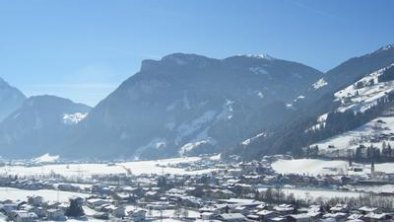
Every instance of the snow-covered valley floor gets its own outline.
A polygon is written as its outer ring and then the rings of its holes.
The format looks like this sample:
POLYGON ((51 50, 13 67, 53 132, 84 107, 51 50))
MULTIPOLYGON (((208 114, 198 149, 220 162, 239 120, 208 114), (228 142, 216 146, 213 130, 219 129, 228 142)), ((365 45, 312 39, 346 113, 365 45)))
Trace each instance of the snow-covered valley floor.
MULTIPOLYGON (((324 200, 328 200, 332 198, 356 198, 366 194, 361 192, 340 191, 324 189, 299 188, 281 188, 281 191, 285 193, 284 194, 288 196, 288 195, 293 194, 295 198, 295 199, 306 200, 308 199, 315 200, 318 198, 320 198, 324 200)), ((260 188, 259 191, 265 191, 268 189, 266 188, 260 188)))
POLYGON ((59 174, 66 177, 89 177, 93 175, 123 174, 130 172, 134 175, 149 174, 160 174, 165 173, 181 175, 179 174, 198 174, 209 173, 215 169, 211 169, 190 171, 181 168, 167 167, 161 167, 164 166, 182 163, 188 163, 202 160, 198 157, 187 157, 183 158, 168 159, 153 161, 143 161, 125 162, 113 164, 95 164, 91 163, 85 164, 49 164, 38 166, 25 166, 13 165, 0 167, 0 174, 16 175, 23 176, 47 176, 53 174, 59 174))
POLYGON ((8 200, 17 201, 26 201, 28 196, 34 196, 34 195, 43 197, 45 201, 51 201, 68 202, 70 197, 78 196, 81 197, 85 197, 89 196, 88 194, 72 192, 63 191, 51 190, 44 189, 40 190, 27 190, 14 188, 4 187, 0 187, 0 201, 8 200))
MULTIPOLYGON (((364 170, 361 172, 354 172, 350 170, 349 164, 347 161, 335 160, 306 159, 298 159, 286 160, 280 159, 272 164, 272 169, 281 174, 294 174, 315 176, 320 175, 338 175, 342 174, 347 175, 352 175, 357 174, 361 176, 365 175, 370 173, 370 166, 366 165, 356 164, 364 170)), ((375 164, 375 170, 378 172, 390 173, 394 173, 394 163, 382 163, 380 164, 375 164)))

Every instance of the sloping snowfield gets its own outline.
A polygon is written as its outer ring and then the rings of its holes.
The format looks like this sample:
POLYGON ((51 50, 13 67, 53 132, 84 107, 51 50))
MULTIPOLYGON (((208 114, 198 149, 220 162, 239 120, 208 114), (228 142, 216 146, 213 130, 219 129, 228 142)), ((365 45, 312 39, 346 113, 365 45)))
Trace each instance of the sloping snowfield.
POLYGON ((367 75, 355 83, 335 93, 336 100, 341 101, 341 105, 337 110, 342 112, 351 109, 355 112, 363 112, 367 110, 376 104, 378 99, 383 98, 389 93, 393 92, 394 81, 382 82, 378 82, 378 77, 383 74, 385 70, 393 66, 394 64, 392 64, 384 68, 371 73, 367 75), (360 85, 359 87, 355 87, 355 85, 360 85))
POLYGON ((360 145, 358 144, 373 145, 376 147, 381 147, 382 143, 383 142, 373 143, 364 140, 376 134, 380 134, 382 133, 387 134, 394 133, 394 117, 380 117, 373 120, 358 128, 346 132, 315 144, 311 145, 312 146, 318 145, 320 151, 326 150, 330 145, 336 147, 333 149, 354 149, 356 148, 360 145))
POLYGON ((209 173, 215 169, 200 170, 198 171, 189 171, 180 168, 162 167, 162 165, 173 164, 188 162, 188 163, 200 160, 200 157, 187 157, 185 158, 180 158, 151 161, 141 161, 118 163, 113 165, 103 164, 53 164, 29 167, 27 166, 8 166, 0 167, 0 174, 10 174, 24 176, 32 176, 49 175, 54 173, 69 177, 88 177, 94 175, 119 174, 125 174, 130 170, 134 175, 149 174, 157 174, 166 173, 179 175, 186 174, 200 174, 209 173))

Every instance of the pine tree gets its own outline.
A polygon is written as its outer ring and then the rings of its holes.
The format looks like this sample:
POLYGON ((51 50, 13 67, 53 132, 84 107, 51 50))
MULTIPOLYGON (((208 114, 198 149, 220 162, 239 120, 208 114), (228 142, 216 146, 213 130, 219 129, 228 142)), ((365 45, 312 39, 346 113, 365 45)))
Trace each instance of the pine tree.
POLYGON ((66 210, 65 215, 71 217, 79 217, 85 215, 82 206, 81 200, 78 198, 72 198, 74 199, 70 199, 70 203, 69 207, 66 210))

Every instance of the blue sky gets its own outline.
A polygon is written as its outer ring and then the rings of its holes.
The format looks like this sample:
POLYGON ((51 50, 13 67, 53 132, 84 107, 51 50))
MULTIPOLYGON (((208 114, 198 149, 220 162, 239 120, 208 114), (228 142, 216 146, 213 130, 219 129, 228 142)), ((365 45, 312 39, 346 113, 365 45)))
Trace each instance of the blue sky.
POLYGON ((142 59, 158 59, 163 56, 175 52, 195 53, 217 58, 222 58, 237 54, 260 54, 265 53, 275 57, 301 62, 324 71, 329 69, 351 57, 367 53, 390 43, 394 43, 394 1, 332 0, 188 0, 56 0, 0 0, 0 76, 23 91, 26 95, 51 94, 70 98, 75 101, 94 105, 112 91, 123 81, 138 71, 142 59))

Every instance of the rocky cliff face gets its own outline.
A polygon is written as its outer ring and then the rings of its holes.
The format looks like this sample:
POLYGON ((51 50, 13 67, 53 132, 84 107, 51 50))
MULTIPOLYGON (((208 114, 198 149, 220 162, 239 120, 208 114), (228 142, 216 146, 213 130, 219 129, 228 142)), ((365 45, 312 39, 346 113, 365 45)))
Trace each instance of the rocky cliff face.
POLYGON ((111 94, 93 109, 72 138, 68 140, 64 146, 70 148, 77 148, 78 152, 69 151, 70 155, 84 156, 93 153, 99 157, 112 157, 159 158, 180 155, 185 155, 220 151, 230 148, 242 140, 262 130, 268 130, 275 127, 287 119, 295 110, 285 104, 302 98, 300 93, 321 77, 322 73, 305 65, 264 56, 235 56, 220 60, 192 54, 177 54, 167 55, 158 61, 150 60, 143 61, 140 71, 125 81, 111 94))

